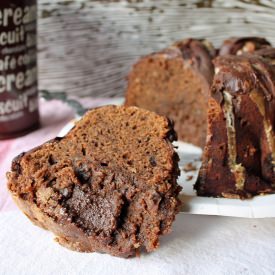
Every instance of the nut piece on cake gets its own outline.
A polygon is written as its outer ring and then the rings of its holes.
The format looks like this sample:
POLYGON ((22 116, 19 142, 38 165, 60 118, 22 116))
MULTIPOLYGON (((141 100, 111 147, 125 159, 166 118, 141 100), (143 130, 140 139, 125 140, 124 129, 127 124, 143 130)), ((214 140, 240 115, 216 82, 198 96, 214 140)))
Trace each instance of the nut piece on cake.
POLYGON ((248 55, 218 57, 213 61, 217 70, 211 90, 212 96, 209 102, 207 143, 203 155, 203 162, 195 188, 198 195, 235 198, 247 198, 258 194, 275 192, 275 138, 274 134, 275 126, 275 67, 270 64, 268 60, 254 55, 248 55))
POLYGON ((164 115, 175 121, 175 129, 180 140, 191 143, 201 147, 205 145, 206 131, 207 105, 210 86, 212 82, 214 71, 212 60, 215 54, 215 50, 211 43, 205 40, 187 39, 174 44, 170 47, 159 52, 154 53, 141 58, 133 67, 128 77, 128 86, 126 92, 126 106, 134 105, 164 115))
POLYGON ((270 42, 265 39, 266 38, 256 37, 233 37, 225 40, 220 48, 219 53, 220 56, 231 54, 229 55, 240 55, 246 53, 252 53, 255 51, 263 48, 267 48, 271 46, 270 42))
POLYGON ((85 252, 99 252, 108 253, 115 256, 126 257, 135 256, 143 246, 149 252, 159 247, 159 236, 170 232, 172 223, 179 210, 180 203, 178 196, 181 188, 177 183, 177 178, 179 174, 178 157, 171 143, 176 137, 172 124, 169 120, 152 112, 133 107, 106 106, 89 111, 64 138, 57 138, 21 155, 14 159, 11 170, 7 175, 8 179, 8 187, 15 201, 19 207, 29 218, 33 223, 54 233, 58 242, 69 249, 85 252))

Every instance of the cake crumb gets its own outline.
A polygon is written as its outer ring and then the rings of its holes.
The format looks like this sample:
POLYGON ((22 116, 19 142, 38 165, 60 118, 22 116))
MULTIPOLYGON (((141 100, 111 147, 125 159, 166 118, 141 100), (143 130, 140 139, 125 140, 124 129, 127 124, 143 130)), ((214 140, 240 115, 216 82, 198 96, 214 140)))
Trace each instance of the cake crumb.
POLYGON ((185 164, 183 168, 184 173, 185 172, 196 171, 197 170, 196 166, 192 163, 191 162, 186 164, 185 164))
POLYGON ((176 134, 172 125, 168 119, 155 113, 140 108, 109 105, 94 109, 86 113, 83 117, 66 136, 54 139, 26 153, 20 155, 14 159, 11 166, 12 170, 8 175, 8 187, 16 201, 20 202, 20 207, 34 223, 45 229, 52 230, 57 235, 55 239, 59 244, 69 249, 81 252, 99 252, 125 258, 139 256, 142 251, 149 252, 158 248, 160 236, 171 231, 171 226, 179 209, 180 202, 178 196, 182 188, 177 183, 177 179, 180 173, 178 163, 179 159, 175 151, 171 149, 172 143, 176 138, 176 134), (88 152, 93 152, 93 158, 89 157, 88 152), (36 193, 35 200, 29 194, 36 193), (34 179, 30 187, 30 178, 34 179))

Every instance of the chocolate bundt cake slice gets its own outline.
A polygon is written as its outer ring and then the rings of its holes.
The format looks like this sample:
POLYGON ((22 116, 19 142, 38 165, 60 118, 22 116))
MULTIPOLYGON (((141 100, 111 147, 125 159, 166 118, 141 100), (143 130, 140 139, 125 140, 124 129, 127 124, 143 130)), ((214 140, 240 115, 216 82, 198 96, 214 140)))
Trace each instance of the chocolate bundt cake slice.
POLYGON ((89 111, 64 138, 57 138, 48 142, 41 146, 19 156, 13 161, 11 172, 7 173, 8 181, 8 187, 15 201, 24 213, 37 225, 51 231, 56 235, 56 239, 60 244, 73 250, 85 252, 101 252, 123 257, 135 256, 142 247, 151 252, 158 247, 160 235, 170 232, 172 223, 179 209, 180 203, 178 197, 181 188, 177 183, 177 178, 179 174, 178 157, 171 143, 176 137, 172 125, 169 120, 152 112, 133 107, 106 106, 89 111))
POLYGON ((240 55, 246 53, 252 53, 257 50, 264 48, 270 47, 271 46, 270 42, 265 39, 266 38, 256 37, 233 37, 224 41, 221 47, 220 46, 219 54, 220 56, 227 55, 240 55))
POLYGON ((209 102, 207 143, 203 155, 203 161, 195 187, 199 196, 208 196, 236 198, 246 198, 260 194, 273 192, 275 185, 275 138, 274 134, 275 124, 275 69, 266 59, 253 55, 242 55, 240 56, 231 56, 219 57, 214 60, 216 72, 211 90, 212 97, 209 102))
POLYGON ((128 106, 132 105, 144 108, 158 113, 167 116, 175 122, 175 129, 178 135, 179 139, 203 147, 205 143, 206 133, 207 105, 210 87, 214 73, 214 68, 212 62, 212 58, 215 54, 215 50, 211 44, 205 40, 187 39, 176 43, 167 49, 141 58, 133 67, 128 77, 128 86, 126 92, 126 100, 125 104, 128 106))

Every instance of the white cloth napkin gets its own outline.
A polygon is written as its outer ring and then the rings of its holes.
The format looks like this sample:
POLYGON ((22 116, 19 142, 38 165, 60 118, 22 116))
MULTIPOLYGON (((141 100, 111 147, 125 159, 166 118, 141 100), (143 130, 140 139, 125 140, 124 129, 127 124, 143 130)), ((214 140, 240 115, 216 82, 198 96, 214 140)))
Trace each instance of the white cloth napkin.
POLYGON ((19 211, 12 211, 0 214, 0 274, 19 274, 38 275, 51 274, 77 274, 108 275, 117 274, 122 275, 126 274, 157 275, 197 274, 201 275, 208 274, 274 274, 275 268, 275 219, 246 219, 212 216, 206 216, 179 214, 173 228, 173 233, 161 239, 161 247, 153 253, 148 254, 142 253, 141 257, 130 259, 122 259, 103 254, 93 253, 88 254, 75 252, 66 249, 54 242, 52 234, 35 226, 19 211))

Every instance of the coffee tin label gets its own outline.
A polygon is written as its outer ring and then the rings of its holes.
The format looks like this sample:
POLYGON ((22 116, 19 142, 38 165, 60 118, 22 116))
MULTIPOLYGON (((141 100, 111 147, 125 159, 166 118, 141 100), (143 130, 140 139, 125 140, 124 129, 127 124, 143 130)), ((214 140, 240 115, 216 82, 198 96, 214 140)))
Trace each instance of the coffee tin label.
POLYGON ((27 127, 31 127, 38 119, 38 101, 37 80, 36 29, 37 28, 36 21, 37 10, 36 9, 36 1, 8 0, 1 0, 0 9, 0 134, 3 132, 11 132, 23 130, 27 127))

